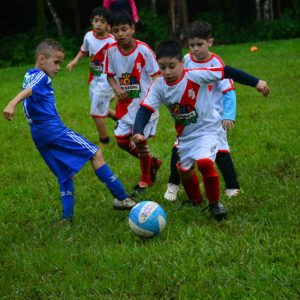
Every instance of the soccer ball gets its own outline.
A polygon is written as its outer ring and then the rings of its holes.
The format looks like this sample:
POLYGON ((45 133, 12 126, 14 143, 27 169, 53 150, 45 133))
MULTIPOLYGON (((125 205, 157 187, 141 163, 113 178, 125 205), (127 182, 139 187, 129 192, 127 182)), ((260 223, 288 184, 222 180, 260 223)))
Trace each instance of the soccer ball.
POLYGON ((156 202, 146 200, 139 203, 132 208, 129 215, 129 226, 132 231, 137 235, 141 237, 145 237, 147 238, 155 236, 161 233, 165 229, 167 219, 166 214, 163 208, 156 202))

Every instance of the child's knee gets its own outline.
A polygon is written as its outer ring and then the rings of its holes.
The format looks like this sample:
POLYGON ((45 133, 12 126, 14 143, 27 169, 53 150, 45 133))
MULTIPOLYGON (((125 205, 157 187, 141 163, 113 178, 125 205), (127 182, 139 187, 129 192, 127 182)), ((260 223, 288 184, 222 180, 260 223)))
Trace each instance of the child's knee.
POLYGON ((176 169, 178 170, 181 180, 185 181, 190 179, 192 176, 194 172, 194 168, 193 168, 189 170, 183 170, 179 168, 176 169))
POLYGON ((105 163, 103 155, 101 150, 99 148, 98 150, 92 158, 92 161, 100 163, 104 163, 103 164, 105 163))
POLYGON ((203 176, 208 177, 218 177, 218 174, 215 168, 214 161, 208 158, 205 158, 197 160, 197 165, 199 170, 203 176))

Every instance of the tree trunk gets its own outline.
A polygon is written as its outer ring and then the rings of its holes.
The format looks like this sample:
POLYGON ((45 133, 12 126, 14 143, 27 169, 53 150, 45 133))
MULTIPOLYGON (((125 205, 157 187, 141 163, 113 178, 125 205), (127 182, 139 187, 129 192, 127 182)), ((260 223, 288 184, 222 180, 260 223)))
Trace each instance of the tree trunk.
POLYGON ((53 6, 50 0, 46 0, 46 3, 48 7, 53 18, 57 28, 58 34, 60 36, 64 35, 63 34, 62 26, 61 21, 61 20, 56 12, 56 11, 53 6))
POLYGON ((156 0, 151 0, 151 10, 153 15, 156 16, 156 0))
POLYGON ((43 38, 46 36, 47 30, 47 22, 45 10, 45 4, 44 0, 36 0, 37 16, 37 30, 39 37, 43 38))
POLYGON ((68 3, 70 7, 72 12, 73 12, 73 16, 75 27, 74 25, 75 30, 75 34, 77 34, 81 33, 81 24, 80 13, 79 4, 78 0, 69 0, 68 3))
POLYGON ((168 11, 169 15, 170 27, 171 37, 179 41, 183 46, 186 45, 186 33, 188 29, 189 22, 187 6, 186 0, 169 0, 168 3, 169 7, 168 11))

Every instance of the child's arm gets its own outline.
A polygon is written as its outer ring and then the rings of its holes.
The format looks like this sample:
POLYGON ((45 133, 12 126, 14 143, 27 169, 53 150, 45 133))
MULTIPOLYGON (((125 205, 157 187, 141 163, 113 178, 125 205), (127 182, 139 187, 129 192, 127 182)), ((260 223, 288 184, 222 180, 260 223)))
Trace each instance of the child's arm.
POLYGON ((250 86, 255 87, 257 91, 261 92, 264 96, 268 96, 269 94, 269 88, 266 82, 255 77, 239 69, 234 68, 230 66, 225 66, 224 69, 224 77, 226 78, 230 78, 239 83, 250 86))
POLYGON ((121 88, 118 84, 114 76, 110 75, 107 74, 107 79, 109 83, 115 92, 119 100, 127 100, 128 98, 127 93, 121 89, 121 88))
POLYGON ((146 126, 150 119, 152 114, 152 111, 149 109, 141 105, 137 112, 134 125, 133 132, 133 140, 136 144, 137 143, 144 141, 145 139, 143 134, 145 126, 146 126))
POLYGON ((67 69, 70 71, 72 71, 72 70, 78 63, 81 59, 87 56, 87 53, 80 51, 79 51, 75 58, 67 65, 67 69))
POLYGON ((13 119, 15 111, 17 104, 26 98, 30 97, 32 94, 32 88, 30 87, 23 90, 18 94, 14 97, 14 99, 10 101, 3 111, 3 114, 6 119, 10 121, 13 119))
POLYGON ((223 106, 222 125, 224 129, 229 130, 233 128, 236 115, 236 94, 234 90, 229 90, 223 94, 223 98, 222 100, 223 106))

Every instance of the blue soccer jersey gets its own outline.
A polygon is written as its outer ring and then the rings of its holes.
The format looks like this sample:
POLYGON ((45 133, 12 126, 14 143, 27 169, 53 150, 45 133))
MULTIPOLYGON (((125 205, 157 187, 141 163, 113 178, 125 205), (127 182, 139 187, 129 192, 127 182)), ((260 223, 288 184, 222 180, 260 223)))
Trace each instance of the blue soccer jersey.
POLYGON ((68 128, 64 125, 57 112, 51 78, 41 70, 37 69, 29 69, 25 75, 23 85, 23 89, 30 87, 32 90, 32 95, 23 101, 23 108, 31 129, 32 138, 37 148, 40 148, 67 132, 68 128))

